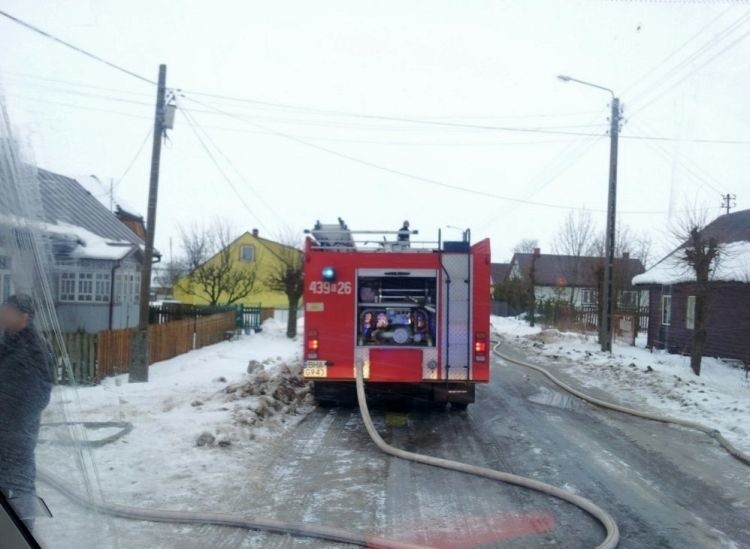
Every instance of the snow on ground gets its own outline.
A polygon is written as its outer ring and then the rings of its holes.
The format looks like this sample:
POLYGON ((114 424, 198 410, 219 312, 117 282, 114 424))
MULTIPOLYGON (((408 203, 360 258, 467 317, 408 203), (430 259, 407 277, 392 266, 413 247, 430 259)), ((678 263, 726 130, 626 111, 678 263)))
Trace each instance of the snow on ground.
MULTIPOLYGON (((91 450, 105 498, 112 502, 185 509, 216 509, 228 500, 229 487, 250 476, 248 466, 254 457, 267 452, 270 445, 302 419, 313 408, 309 387, 301 378, 300 343, 285 337, 285 326, 271 320, 265 322, 261 333, 242 336, 234 341, 218 343, 150 366, 149 383, 129 384, 125 375, 104 379, 100 385, 78 389, 79 408, 73 421, 123 421, 133 423, 133 431, 114 442, 91 450)), ((40 467, 60 472, 55 466, 53 444, 40 443, 37 456, 40 467)), ((117 429, 91 430, 87 434, 91 441, 113 434, 117 429)), ((55 439, 55 427, 43 427, 40 437, 47 441, 55 439)))
POLYGON ((526 322, 512 318, 492 317, 492 326, 496 332, 524 349, 530 361, 542 365, 554 373, 564 374, 584 389, 593 388, 609 393, 612 401, 636 408, 660 412, 671 416, 695 421, 718 429, 731 441, 745 452, 750 452, 750 382, 744 370, 720 359, 704 357, 700 376, 694 376, 689 365, 689 357, 667 353, 661 350, 649 350, 645 348, 645 340, 640 338, 635 347, 615 342, 611 355, 601 352, 595 335, 560 332, 554 329, 530 328, 526 322))

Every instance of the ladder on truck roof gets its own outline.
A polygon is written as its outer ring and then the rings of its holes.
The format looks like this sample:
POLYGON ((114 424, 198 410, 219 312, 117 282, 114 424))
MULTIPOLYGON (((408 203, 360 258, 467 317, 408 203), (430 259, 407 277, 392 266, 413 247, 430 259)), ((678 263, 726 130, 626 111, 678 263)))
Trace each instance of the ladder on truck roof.
MULTIPOLYGON (((361 251, 431 251, 435 248, 440 248, 440 232, 436 242, 417 242, 408 240, 402 241, 398 239, 388 240, 387 235, 402 235, 402 230, 360 230, 354 231, 349 228, 342 218, 338 218, 338 223, 326 224, 317 221, 313 229, 305 230, 305 234, 310 234, 316 242, 314 248, 321 249, 329 248, 342 249, 357 249, 361 251), (354 235, 365 235, 365 237, 355 240, 354 235), (382 237, 382 241, 378 238, 382 237)), ((410 230, 408 236, 420 234, 417 230, 410 230)))

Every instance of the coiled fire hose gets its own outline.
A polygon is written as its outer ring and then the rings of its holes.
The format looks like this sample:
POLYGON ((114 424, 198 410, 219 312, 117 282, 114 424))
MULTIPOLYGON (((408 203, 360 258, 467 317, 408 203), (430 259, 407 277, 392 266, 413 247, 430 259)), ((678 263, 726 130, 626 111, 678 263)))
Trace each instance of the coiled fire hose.
POLYGON ((502 354, 497 350, 502 342, 496 341, 493 350, 494 354, 505 361, 534 370, 542 374, 556 385, 573 395, 583 400, 599 407, 616 411, 637 417, 650 420, 684 427, 702 432, 714 439, 732 456, 746 465, 750 465, 750 455, 741 451, 733 445, 716 429, 708 427, 696 422, 648 412, 644 412, 595 398, 580 391, 558 379, 545 368, 502 354))
POLYGON ((599 521, 606 530, 606 538, 596 549, 611 549, 617 546, 619 539, 619 529, 613 518, 605 511, 587 499, 552 485, 532 479, 509 473, 459 462, 411 452, 396 448, 385 442, 375 428, 369 413, 365 394, 363 374, 363 366, 360 362, 356 367, 356 386, 358 403, 361 415, 368 433, 373 441, 383 452, 396 457, 432 466, 468 474, 507 483, 534 490, 570 503, 582 509, 599 521))

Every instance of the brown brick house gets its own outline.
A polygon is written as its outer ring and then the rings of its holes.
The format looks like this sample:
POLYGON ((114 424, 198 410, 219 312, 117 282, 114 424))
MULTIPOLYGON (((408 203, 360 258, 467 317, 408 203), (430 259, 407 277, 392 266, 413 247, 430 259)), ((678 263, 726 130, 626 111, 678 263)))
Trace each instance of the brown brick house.
MULTIPOLYGON (((721 255, 713 270, 708 306, 707 333, 704 355, 750 361, 750 209, 720 216, 706 227, 701 234, 706 238, 715 238, 721 247, 721 255)), ((671 253, 643 274, 634 277, 633 285, 649 289, 650 316, 647 346, 666 349, 670 352, 684 354, 690 352, 694 327, 695 281, 694 274, 678 260, 677 255, 684 245, 671 253)))

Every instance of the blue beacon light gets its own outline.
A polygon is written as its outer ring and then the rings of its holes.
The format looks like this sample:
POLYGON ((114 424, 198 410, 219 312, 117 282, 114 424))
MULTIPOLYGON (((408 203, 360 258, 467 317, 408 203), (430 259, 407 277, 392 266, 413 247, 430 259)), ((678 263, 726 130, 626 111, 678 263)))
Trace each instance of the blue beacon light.
POLYGON ((322 271, 322 276, 323 280, 328 281, 334 281, 335 279, 335 271, 333 267, 324 267, 322 271))

